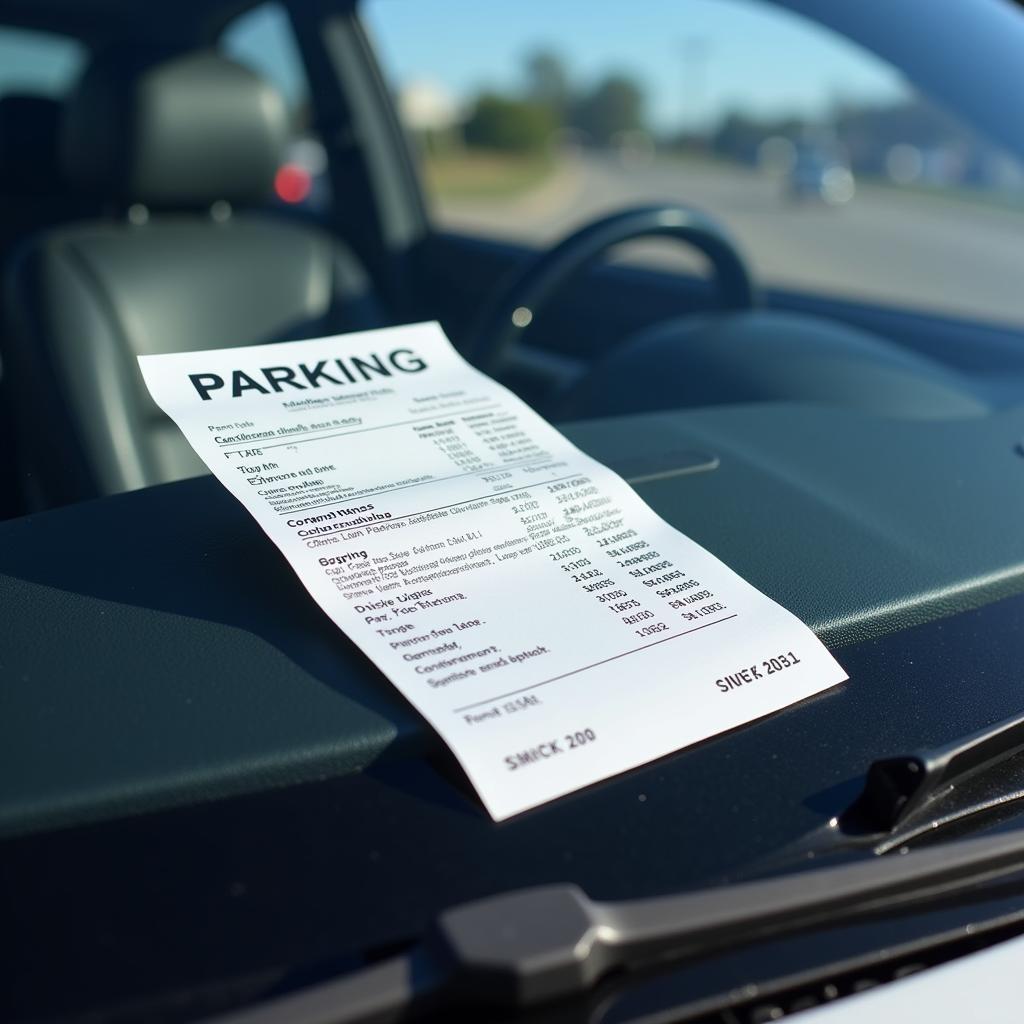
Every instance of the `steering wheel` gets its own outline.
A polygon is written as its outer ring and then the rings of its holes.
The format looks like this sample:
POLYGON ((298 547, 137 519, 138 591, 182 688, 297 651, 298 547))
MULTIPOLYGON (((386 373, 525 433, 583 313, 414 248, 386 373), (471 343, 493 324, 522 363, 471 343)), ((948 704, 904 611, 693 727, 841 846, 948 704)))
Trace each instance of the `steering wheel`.
POLYGON ((631 208, 591 222, 530 262, 485 310, 465 349, 467 355, 482 371, 493 374, 499 372, 525 331, 551 298, 574 278, 604 255, 609 248, 626 241, 646 237, 665 237, 684 243, 702 252, 712 264, 720 309, 732 311, 753 310, 757 305, 757 294, 748 268, 725 230, 702 211, 679 204, 668 203, 631 208))

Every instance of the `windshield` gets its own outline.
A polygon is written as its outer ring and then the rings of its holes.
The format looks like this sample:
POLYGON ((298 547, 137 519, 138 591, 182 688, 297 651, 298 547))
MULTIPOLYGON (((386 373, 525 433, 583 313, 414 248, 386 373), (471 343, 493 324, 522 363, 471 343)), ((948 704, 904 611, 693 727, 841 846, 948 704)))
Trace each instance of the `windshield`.
MULTIPOLYGON (((393 86, 405 126, 417 145, 436 223, 443 228, 541 246, 609 210, 633 203, 668 199, 693 204, 713 214, 729 228, 764 283, 783 288, 1015 325, 1024 324, 1024 296, 1018 270, 1024 243, 1024 172, 1020 163, 909 83, 896 68, 832 31, 773 4, 724 0, 654 0, 639 7, 561 0, 530 4, 474 5, 462 0, 417 4, 403 0, 371 0, 363 5, 366 22, 393 86)), ((648 243, 632 247, 627 257, 666 267, 699 267, 676 251, 648 243)))

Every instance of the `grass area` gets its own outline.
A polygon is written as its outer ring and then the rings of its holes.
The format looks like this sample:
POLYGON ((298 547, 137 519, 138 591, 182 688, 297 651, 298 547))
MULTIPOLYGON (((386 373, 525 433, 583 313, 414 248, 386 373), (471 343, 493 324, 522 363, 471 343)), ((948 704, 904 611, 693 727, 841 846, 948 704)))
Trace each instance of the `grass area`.
POLYGON ((532 189, 548 178, 554 169, 554 160, 548 154, 528 155, 516 155, 476 150, 465 150, 441 155, 425 155, 422 164, 426 182, 431 193, 440 199, 496 199, 513 198, 532 189))

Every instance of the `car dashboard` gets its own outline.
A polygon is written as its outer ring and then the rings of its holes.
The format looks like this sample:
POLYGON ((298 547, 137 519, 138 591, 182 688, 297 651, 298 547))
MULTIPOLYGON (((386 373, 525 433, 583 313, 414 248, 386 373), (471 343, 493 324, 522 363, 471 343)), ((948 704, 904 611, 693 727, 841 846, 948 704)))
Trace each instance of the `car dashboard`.
POLYGON ((413 710, 317 608, 245 511, 211 477, 200 477, 41 513, 0 524, 4 711, 0 718, 0 816, 13 989, 8 1014, 79 1011, 112 998, 174 1002, 167 992, 213 985, 215 1008, 247 978, 259 987, 284 966, 338 964, 415 936, 443 906, 500 890, 549 881, 572 881, 602 899, 651 895, 765 873, 855 798, 872 760, 943 742, 1018 712, 1024 546, 1018 518, 1024 497, 1024 408, 949 421, 904 421, 818 406, 777 403, 651 414, 577 423, 563 428, 573 442, 623 475, 653 509, 809 624, 838 656, 850 681, 808 701, 498 825, 489 820, 453 759, 413 710), (50 990, 51 971, 69 980, 59 993, 50 990), (30 952, 42 943, 51 951, 44 965, 30 952), (158 935, 145 949, 132 936, 158 935), (53 934, 53 920, 76 922, 53 934))

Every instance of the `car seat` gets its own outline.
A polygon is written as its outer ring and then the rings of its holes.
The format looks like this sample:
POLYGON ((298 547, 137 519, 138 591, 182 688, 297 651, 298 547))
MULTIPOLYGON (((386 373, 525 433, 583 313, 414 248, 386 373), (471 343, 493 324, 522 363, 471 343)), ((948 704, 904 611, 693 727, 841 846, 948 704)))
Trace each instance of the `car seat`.
POLYGON ((28 505, 37 508, 100 496, 201 473, 205 469, 177 429, 151 401, 137 368, 137 355, 256 344, 381 326, 382 319, 368 276, 352 252, 322 228, 264 209, 288 137, 288 113, 279 93, 252 71, 212 52, 160 55, 135 46, 98 54, 69 99, 59 130, 63 172, 77 193, 104 199, 118 215, 50 228, 29 239, 5 272, 6 316, 3 359, 28 505))

